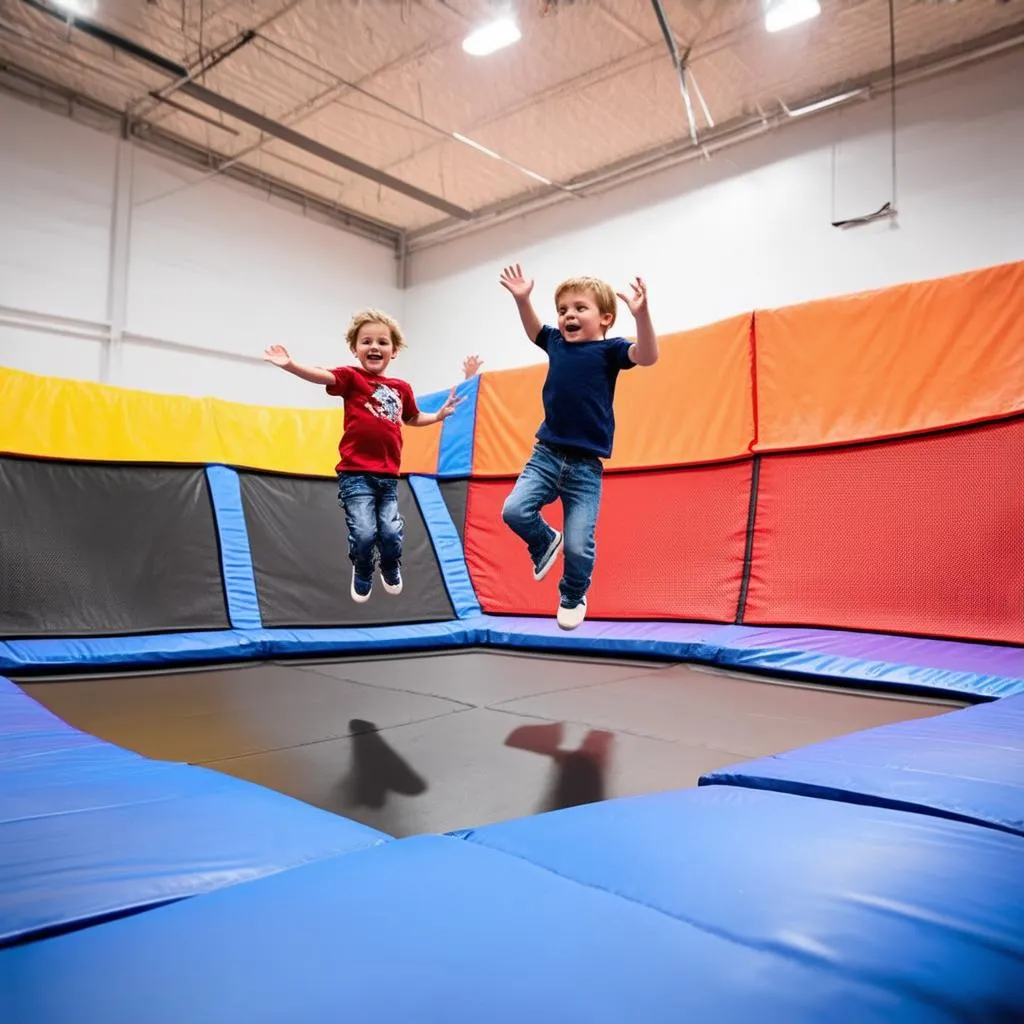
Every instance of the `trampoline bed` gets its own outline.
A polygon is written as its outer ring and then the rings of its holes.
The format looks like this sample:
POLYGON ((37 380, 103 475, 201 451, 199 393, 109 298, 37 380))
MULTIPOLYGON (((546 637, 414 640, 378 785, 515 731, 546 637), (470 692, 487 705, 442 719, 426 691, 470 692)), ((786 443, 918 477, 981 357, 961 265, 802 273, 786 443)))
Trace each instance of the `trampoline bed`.
POLYGON ((397 836, 453 830, 609 798, 697 785, 700 775, 745 759, 776 753, 881 724, 936 715, 950 710, 951 701, 903 699, 822 686, 744 677, 685 664, 469 650, 458 652, 339 660, 267 662, 234 668, 22 682, 23 690, 74 727, 154 759, 189 762, 256 783, 397 836))

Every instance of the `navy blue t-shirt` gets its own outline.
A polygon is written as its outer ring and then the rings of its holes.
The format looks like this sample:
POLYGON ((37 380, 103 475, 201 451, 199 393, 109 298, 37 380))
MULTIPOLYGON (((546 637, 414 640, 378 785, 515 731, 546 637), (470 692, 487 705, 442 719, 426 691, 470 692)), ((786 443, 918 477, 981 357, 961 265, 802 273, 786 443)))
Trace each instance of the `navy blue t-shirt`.
POLYGON ((536 435, 539 440, 603 458, 611 455, 615 426, 613 408, 614 392, 618 373, 635 365, 629 357, 630 342, 623 338, 568 343, 558 329, 544 325, 534 343, 548 353, 549 367, 542 394, 545 418, 536 435))

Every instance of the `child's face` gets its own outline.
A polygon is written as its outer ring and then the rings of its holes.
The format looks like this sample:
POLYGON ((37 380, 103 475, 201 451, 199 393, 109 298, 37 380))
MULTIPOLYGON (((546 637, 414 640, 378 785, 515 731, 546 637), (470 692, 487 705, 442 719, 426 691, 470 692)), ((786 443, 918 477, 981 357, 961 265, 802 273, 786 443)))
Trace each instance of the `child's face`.
POLYGON ((371 374, 383 374, 395 354, 389 327, 383 324, 371 322, 361 325, 356 338, 355 356, 363 368, 371 374))
POLYGON ((557 297, 557 309, 559 330, 568 342, 601 340, 614 319, 612 314, 601 314, 598 309, 596 297, 592 292, 565 291, 557 297))

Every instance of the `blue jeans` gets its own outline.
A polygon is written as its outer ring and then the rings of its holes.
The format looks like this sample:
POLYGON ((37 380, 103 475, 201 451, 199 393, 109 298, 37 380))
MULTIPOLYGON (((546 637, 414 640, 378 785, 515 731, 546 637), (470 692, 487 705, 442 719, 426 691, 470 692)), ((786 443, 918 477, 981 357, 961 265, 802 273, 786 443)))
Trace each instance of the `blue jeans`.
POLYGON ((375 476, 371 474, 339 474, 339 502, 345 513, 348 530, 349 555, 358 576, 368 580, 374 571, 374 548, 378 548, 382 572, 399 567, 402 554, 404 534, 404 522, 399 512, 397 493, 398 479, 375 476))
POLYGON ((540 509, 560 497, 564 516, 564 569, 559 587, 564 607, 575 607, 589 590, 596 553, 595 533, 602 489, 603 467, 598 457, 576 456, 556 450, 539 441, 503 507, 502 519, 526 543, 535 567, 554 539, 555 531, 543 519, 540 509))

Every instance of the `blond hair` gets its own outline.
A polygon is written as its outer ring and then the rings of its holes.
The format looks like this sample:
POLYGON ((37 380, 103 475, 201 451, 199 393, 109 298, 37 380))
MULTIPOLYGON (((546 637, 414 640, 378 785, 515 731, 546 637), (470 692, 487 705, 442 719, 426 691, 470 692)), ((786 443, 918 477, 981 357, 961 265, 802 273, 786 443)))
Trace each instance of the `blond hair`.
POLYGON ((617 314, 617 302, 615 292, 611 285, 600 279, 587 276, 567 278, 555 290, 555 304, 557 308, 560 297, 567 292, 591 293, 596 303, 599 314, 603 316, 611 313, 613 325, 617 314))
POLYGON ((386 327, 389 331, 394 352, 396 353, 405 346, 404 338, 400 327, 397 321, 382 311, 370 308, 358 312, 353 316, 347 331, 346 338, 348 346, 354 354, 360 329, 367 324, 376 323, 386 327))

